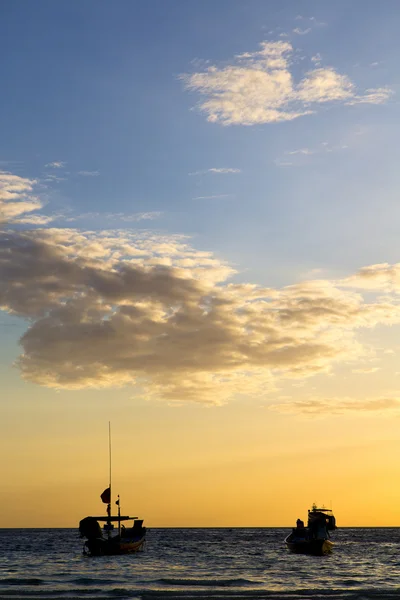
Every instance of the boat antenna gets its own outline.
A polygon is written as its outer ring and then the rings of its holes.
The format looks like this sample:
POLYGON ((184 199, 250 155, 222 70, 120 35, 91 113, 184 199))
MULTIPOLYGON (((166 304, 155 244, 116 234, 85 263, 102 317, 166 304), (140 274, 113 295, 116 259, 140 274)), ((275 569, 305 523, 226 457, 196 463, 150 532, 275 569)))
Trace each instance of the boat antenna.
POLYGON ((103 492, 102 497, 103 502, 107 502, 107 532, 108 540, 110 537, 110 533, 112 529, 111 518, 111 497, 112 499, 111 490, 111 471, 112 473, 111 464, 111 424, 109 420, 109 488, 103 492), (108 491, 108 498, 103 500, 103 495, 108 491))
POLYGON ((111 460, 112 456, 111 451, 111 424, 109 420, 109 481, 110 497, 111 500, 111 460))
POLYGON ((118 506, 118 533, 120 540, 121 538, 121 523, 120 514, 121 516, 120 507, 120 496, 118 493, 118 498, 116 502, 116 503, 118 506))

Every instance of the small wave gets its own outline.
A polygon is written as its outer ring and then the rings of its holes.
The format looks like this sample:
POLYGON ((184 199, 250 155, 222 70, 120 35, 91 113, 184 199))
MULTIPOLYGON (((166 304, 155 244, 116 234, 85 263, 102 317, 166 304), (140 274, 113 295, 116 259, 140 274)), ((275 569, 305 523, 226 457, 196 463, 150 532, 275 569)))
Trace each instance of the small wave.
POLYGON ((25 599, 34 600, 41 598, 48 598, 48 600, 55 600, 59 599, 70 600, 85 600, 111 598, 118 598, 118 600, 125 598, 131 600, 140 599, 141 595, 137 595, 135 590, 131 590, 124 588, 117 588, 104 590, 103 588, 71 588, 67 589, 51 588, 45 590, 11 589, 0 587, 0 599, 12 598, 12 600, 21 600, 25 599))
POLYGON ((165 585, 182 586, 222 587, 252 586, 253 585, 262 585, 263 582, 259 581, 250 580, 242 578, 232 579, 187 579, 164 578, 157 580, 157 583, 161 583, 165 585))
POLYGON ((85 585, 89 586, 98 585, 115 585, 116 581, 111 579, 96 578, 86 577, 78 577, 80 578, 71 579, 66 581, 66 583, 70 583, 80 585, 85 585))
POLYGON ((230 589, 200 591, 202 590, 187 590, 170 590, 166 591, 156 590, 142 590, 138 591, 138 597, 142 600, 239 600, 356 600, 399 600, 399 594, 394 591, 391 592, 379 590, 360 590, 356 592, 350 592, 342 590, 312 589, 300 590, 302 589, 295 589, 290 591, 276 590, 243 590, 237 591, 230 589))
POLYGON ((5 585, 17 585, 26 586, 41 585, 45 584, 45 581, 41 579, 37 578, 2 578, 4 579, 0 579, 0 584, 5 585))

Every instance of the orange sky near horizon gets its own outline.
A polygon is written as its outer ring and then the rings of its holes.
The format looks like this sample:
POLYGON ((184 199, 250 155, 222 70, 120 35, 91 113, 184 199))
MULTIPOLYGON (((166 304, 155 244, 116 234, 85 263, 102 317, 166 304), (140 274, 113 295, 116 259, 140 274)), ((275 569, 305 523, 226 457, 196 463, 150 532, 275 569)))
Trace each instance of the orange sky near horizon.
POLYGON ((106 514, 99 495, 108 484, 108 418, 112 419, 113 496, 121 495, 122 513, 143 518, 149 527, 291 527, 299 516, 304 519, 313 502, 333 508, 339 527, 364 526, 400 526, 400 466, 397 458, 400 452, 397 418, 339 415, 333 417, 305 419, 294 415, 275 414, 256 403, 235 402, 225 406, 208 408, 201 405, 169 406, 141 401, 128 405, 128 393, 85 392, 86 403, 79 405, 81 393, 77 395, 75 404, 58 403, 51 392, 36 389, 35 402, 28 403, 22 398, 14 404, 13 429, 10 429, 11 418, 2 408, 0 450, 4 458, 0 496, 0 527, 77 527, 79 520, 85 516, 106 514))

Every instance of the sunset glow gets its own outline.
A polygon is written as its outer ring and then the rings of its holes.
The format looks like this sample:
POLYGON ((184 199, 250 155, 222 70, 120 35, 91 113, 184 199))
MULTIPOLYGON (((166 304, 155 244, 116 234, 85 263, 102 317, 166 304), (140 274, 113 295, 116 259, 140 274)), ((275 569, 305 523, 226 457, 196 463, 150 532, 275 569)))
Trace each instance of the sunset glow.
POLYGON ((142 515, 150 527, 291 527, 315 502, 334 509, 339 526, 400 526, 400 340, 400 254, 398 241, 400 172, 397 165, 399 16, 392 3, 349 2, 322 3, 314 1, 271 3, 260 0, 143 1, 29 2, 4 2, 0 24, 1 74, 4 85, 0 121, 0 451, 3 458, 0 527, 75 527, 84 515, 105 512, 99 495, 108 484, 108 425, 111 421, 113 492, 126 512, 142 515))

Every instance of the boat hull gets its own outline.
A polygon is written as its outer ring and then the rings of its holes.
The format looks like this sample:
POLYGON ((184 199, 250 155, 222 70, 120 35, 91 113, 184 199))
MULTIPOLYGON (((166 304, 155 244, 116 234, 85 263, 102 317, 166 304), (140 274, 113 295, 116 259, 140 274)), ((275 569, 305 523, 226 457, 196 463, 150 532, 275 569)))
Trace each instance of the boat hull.
POLYGON ((84 549, 84 553, 89 556, 100 556, 128 554, 139 552, 144 550, 145 542, 145 535, 141 538, 136 540, 131 540, 117 541, 101 539, 93 539, 85 541, 84 549))
POLYGON ((309 540, 305 539, 294 539, 291 533, 285 540, 286 545, 291 552, 299 554, 305 554, 317 556, 321 556, 329 554, 332 552, 334 544, 330 540, 326 539, 313 539, 309 540))

